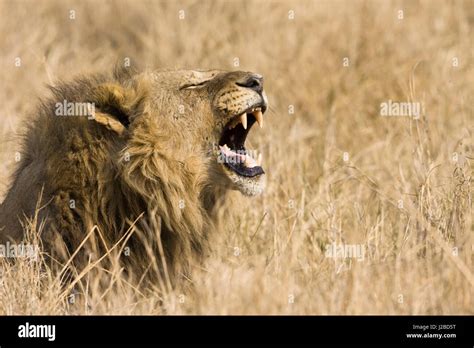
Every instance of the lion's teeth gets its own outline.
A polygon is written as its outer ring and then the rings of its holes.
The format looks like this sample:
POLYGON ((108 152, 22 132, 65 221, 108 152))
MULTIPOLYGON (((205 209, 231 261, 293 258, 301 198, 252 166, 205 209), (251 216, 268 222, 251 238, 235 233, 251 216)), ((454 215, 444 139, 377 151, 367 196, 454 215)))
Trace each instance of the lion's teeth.
POLYGON ((257 162, 257 161, 250 156, 246 155, 245 157, 244 164, 247 168, 252 168, 258 165, 257 162))
POLYGON ((240 121, 242 124, 244 129, 247 129, 247 115, 248 114, 244 113, 240 116, 240 121))
POLYGON ((258 166, 261 166, 262 162, 262 153, 259 153, 257 158, 257 162, 258 166))
POLYGON ((263 115, 260 109, 256 109, 258 110, 253 113, 253 114, 256 119, 257 123, 259 124, 260 128, 263 128, 263 115))

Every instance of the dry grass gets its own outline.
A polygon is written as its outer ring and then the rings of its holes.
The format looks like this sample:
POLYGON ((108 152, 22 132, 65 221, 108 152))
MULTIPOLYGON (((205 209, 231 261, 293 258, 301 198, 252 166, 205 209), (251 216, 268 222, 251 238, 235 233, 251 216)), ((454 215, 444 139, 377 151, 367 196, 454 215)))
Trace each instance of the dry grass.
POLYGON ((264 195, 252 200, 242 199, 232 212, 225 212, 229 228, 221 232, 202 269, 194 271, 191 290, 157 285, 156 289, 138 289, 129 284, 118 268, 113 269, 108 286, 99 285, 98 276, 107 271, 97 268, 79 278, 74 304, 67 289, 61 288, 58 278, 41 257, 36 261, 18 260, 15 265, 3 263, 0 291, 0 314, 102 314, 106 313, 249 314, 474 314, 472 160, 474 156, 472 34, 474 11, 473 1, 195 1, 0 1, 1 92, 0 115, 0 193, 4 196, 19 146, 15 135, 40 96, 46 94, 45 83, 106 69, 127 57, 143 66, 158 68, 214 68, 233 69, 234 57, 239 57, 240 69, 263 73, 271 106, 264 131, 254 130, 250 137, 252 147, 262 149, 268 174, 268 188, 264 195), (418 121, 408 117, 380 117, 379 103, 389 100, 423 102, 424 110, 418 121), (325 257, 325 247, 332 243, 363 246, 364 260, 325 257), (76 10, 76 20, 69 20, 69 10, 76 10), (21 57, 21 67, 14 67, 15 57, 21 57), (349 67, 343 67, 343 57, 349 57, 349 67), (185 20, 178 19, 180 9, 185 11, 185 20), (294 20, 288 18, 290 9, 296 11, 294 20), (397 17, 403 9, 403 20, 397 17))

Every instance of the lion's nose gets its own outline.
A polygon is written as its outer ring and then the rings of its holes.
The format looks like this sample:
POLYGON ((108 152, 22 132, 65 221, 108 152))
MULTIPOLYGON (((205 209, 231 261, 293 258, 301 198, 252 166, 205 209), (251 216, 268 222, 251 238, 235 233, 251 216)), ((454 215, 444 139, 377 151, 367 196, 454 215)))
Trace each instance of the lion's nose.
POLYGON ((263 77, 259 75, 252 75, 235 83, 238 84, 236 85, 243 87, 251 89, 259 93, 263 92, 263 77))

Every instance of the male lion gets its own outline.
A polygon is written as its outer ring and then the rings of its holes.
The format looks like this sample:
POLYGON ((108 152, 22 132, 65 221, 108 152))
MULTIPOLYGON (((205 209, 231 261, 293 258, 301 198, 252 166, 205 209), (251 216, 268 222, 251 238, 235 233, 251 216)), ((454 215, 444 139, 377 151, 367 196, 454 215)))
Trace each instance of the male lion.
POLYGON ((12 185, 0 209, 0 241, 21 240, 24 232, 23 220, 34 216, 36 207, 41 207, 37 216, 44 224, 41 239, 45 247, 52 253, 66 258, 76 250, 84 248, 83 241, 92 229, 96 231, 93 235, 102 247, 102 253, 123 239, 132 224, 141 231, 140 238, 134 232, 124 240, 135 257, 135 263, 141 264, 144 269, 150 266, 142 245, 145 238, 159 240, 160 247, 155 250, 171 267, 174 272, 185 272, 186 265, 193 256, 202 254, 208 240, 208 232, 213 223, 213 210, 222 200, 226 190, 233 189, 250 196, 260 194, 264 187, 264 170, 245 148, 247 134, 255 122, 263 126, 263 113, 268 109, 262 76, 250 72, 200 71, 180 71, 128 72, 117 71, 111 76, 102 75, 81 79, 51 88, 54 96, 42 104, 36 117, 30 123, 23 142, 22 159, 14 175, 12 185), (87 105, 86 115, 77 115, 77 105, 87 105), (65 110, 72 111, 64 117, 65 110))

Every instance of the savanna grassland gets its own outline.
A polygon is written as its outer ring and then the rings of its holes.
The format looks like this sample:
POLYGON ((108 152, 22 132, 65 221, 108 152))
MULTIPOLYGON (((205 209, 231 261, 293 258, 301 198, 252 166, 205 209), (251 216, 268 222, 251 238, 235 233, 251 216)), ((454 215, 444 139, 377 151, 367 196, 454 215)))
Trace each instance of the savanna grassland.
MULTIPOLYGON (((253 71, 264 74, 270 109, 265 115, 265 127, 251 131, 247 144, 262 152, 268 183, 264 195, 250 199, 235 194, 234 203, 222 209, 225 222, 204 262, 192 272, 192 287, 161 283, 147 290, 130 283, 119 267, 106 271, 96 264, 75 276, 73 293, 49 267, 44 255, 36 260, 19 259, 14 264, 3 261, 0 282, 0 314, 429 314, 474 314, 474 232, 472 184, 474 151, 473 94, 474 90, 473 45, 474 1, 215 1, 18 1, 0 0, 0 201, 5 196, 20 148, 19 137, 40 98, 48 95, 47 85, 79 75, 110 70, 117 63, 128 61, 143 68, 212 68, 253 71), (381 104, 391 101, 421 104, 418 116, 381 116, 381 104), (328 247, 357 251, 357 255, 328 254, 328 247), (108 275, 108 283, 99 282, 101 273, 108 275)), ((29 228, 36 231, 41 227, 33 221, 29 228)))

